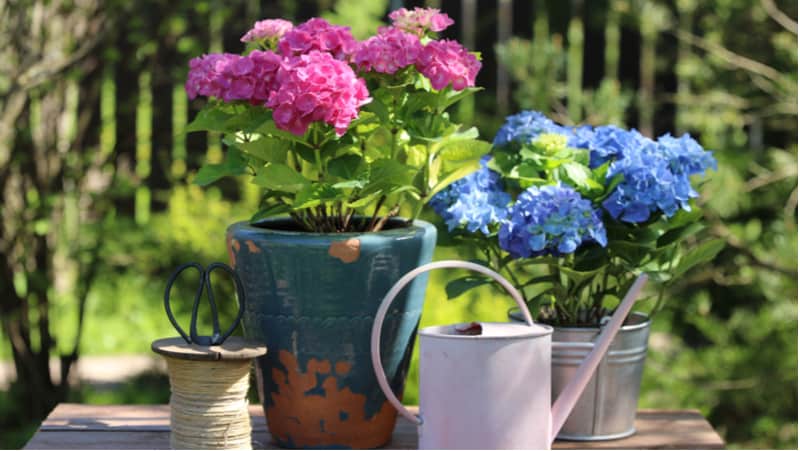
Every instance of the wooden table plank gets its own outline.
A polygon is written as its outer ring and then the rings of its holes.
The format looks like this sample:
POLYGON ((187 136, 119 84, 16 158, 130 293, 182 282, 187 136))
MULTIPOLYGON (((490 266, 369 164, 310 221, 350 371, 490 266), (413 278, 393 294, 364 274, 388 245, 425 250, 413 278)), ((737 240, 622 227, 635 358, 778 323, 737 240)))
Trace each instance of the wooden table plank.
MULTIPOLYGON (((24 449, 169 449, 169 408, 165 405, 136 405, 99 406, 78 404, 59 404, 43 423, 39 430, 24 449)), ((598 442, 576 442, 556 441, 554 449, 723 449, 724 443, 699 412, 692 410, 672 411, 642 410, 637 413, 636 425, 638 433, 626 439, 598 442)), ((400 417, 388 449, 415 449, 417 444, 417 433, 415 425, 400 417)), ((252 419, 254 449, 276 449, 271 442, 261 406, 249 406, 252 419)))

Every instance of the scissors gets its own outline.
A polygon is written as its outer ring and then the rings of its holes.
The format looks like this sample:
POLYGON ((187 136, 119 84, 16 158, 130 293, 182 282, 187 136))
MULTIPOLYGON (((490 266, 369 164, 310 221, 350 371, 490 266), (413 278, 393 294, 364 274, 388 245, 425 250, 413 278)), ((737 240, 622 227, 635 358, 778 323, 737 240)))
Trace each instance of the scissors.
POLYGON ((171 323, 185 341, 189 344, 194 344, 205 346, 220 345, 228 338, 239 324, 242 318, 244 310, 244 294, 242 282, 234 270, 227 265, 217 262, 210 264, 207 269, 195 262, 189 262, 178 267, 167 281, 164 297, 164 304, 167 315, 171 323), (200 279, 195 296, 192 310, 189 335, 179 326, 172 312, 170 305, 170 296, 173 284, 181 273, 188 268, 195 268, 200 275, 200 279), (223 270, 231 276, 237 293, 238 313, 230 328, 222 335, 220 331, 218 312, 211 285, 211 273, 218 268, 223 270), (204 289, 206 291, 212 317, 213 332, 212 336, 200 336, 197 332, 197 323, 199 306, 204 289))

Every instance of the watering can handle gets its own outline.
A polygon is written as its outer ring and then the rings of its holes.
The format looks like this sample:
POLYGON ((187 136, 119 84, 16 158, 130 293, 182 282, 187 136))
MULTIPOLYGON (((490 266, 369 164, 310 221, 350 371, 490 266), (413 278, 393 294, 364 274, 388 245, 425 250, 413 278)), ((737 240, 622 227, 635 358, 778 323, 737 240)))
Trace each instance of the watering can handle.
POLYGON ((383 322, 391 304, 400 291, 410 282, 419 275, 435 269, 449 268, 454 269, 465 269, 478 272, 490 277, 506 289, 519 306, 526 322, 530 326, 534 325, 532 317, 521 294, 510 282, 494 271, 476 263, 453 260, 447 260, 426 264, 416 268, 406 274, 391 288, 382 301, 376 314, 373 325, 371 336, 371 356, 373 366, 379 385, 390 403, 397 409, 399 413, 412 422, 422 425, 422 418, 409 411, 394 394, 389 385, 380 357, 380 341, 383 322))

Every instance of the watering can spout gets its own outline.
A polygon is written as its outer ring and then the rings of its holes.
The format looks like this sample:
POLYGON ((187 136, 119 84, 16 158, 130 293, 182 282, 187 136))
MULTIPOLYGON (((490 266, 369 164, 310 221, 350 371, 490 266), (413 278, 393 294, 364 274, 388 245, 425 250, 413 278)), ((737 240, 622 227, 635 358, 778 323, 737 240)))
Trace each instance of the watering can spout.
POLYGON ((617 332, 622 326, 626 317, 630 311, 647 279, 647 275, 643 273, 635 281, 609 321, 602 328, 602 332, 594 344, 594 348, 578 368, 575 375, 560 394, 553 405, 551 415, 552 419, 550 441, 553 442, 591 379, 592 375, 603 358, 617 332))

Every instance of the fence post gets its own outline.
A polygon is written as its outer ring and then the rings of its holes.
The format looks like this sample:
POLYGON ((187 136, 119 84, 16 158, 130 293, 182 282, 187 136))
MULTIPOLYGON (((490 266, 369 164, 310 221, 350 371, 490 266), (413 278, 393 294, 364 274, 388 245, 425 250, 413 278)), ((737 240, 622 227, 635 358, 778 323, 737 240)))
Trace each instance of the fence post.
POLYGON ((533 61, 534 82, 534 91, 533 108, 539 111, 547 111, 551 108, 550 101, 553 93, 550 87, 556 83, 554 69, 556 69, 551 57, 555 46, 549 32, 549 20, 545 1, 540 1, 535 4, 538 6, 533 27, 533 37, 531 45, 531 53, 530 57, 533 61))
POLYGON ((568 52, 567 71, 567 107, 570 120, 574 123, 580 122, 582 118, 582 100, 583 90, 582 85, 584 41, 584 26, 582 18, 582 12, 583 0, 573 0, 572 4, 573 8, 573 14, 568 27, 568 52))
MULTIPOLYGON (((219 2, 212 2, 212 8, 209 13, 209 51, 212 53, 218 53, 223 52, 223 28, 225 20, 224 10, 224 6, 219 4, 219 2)), ((221 145, 221 137, 220 133, 214 132, 207 132, 207 145, 206 162, 214 164, 221 163, 223 157, 221 145)))
MULTIPOLYGON (((497 62, 497 69, 496 98, 497 114, 501 116, 507 115, 509 106, 509 101, 510 83, 508 71, 504 65, 497 62)), ((510 37, 512 33, 513 0, 498 0, 498 13, 497 44, 505 43, 510 37)))
POLYGON ((185 130, 187 123, 187 114, 188 100, 183 84, 177 83, 173 86, 172 99, 172 124, 173 136, 171 175, 175 179, 179 179, 185 175, 187 168, 186 160, 187 156, 186 145, 186 135, 185 130))
POLYGON ((640 85, 638 98, 639 116, 639 130, 644 136, 653 137, 653 123, 655 107, 654 101, 656 63, 656 49, 658 33, 658 23, 660 19, 657 6, 648 0, 644 0, 639 9, 640 14, 639 21, 642 39, 640 61, 640 85))
POLYGON ((146 181, 151 171, 152 139, 152 108, 151 75, 149 71, 145 69, 140 73, 138 87, 138 98, 136 110, 136 157, 135 171, 137 182, 134 213, 135 221, 138 225, 146 225, 149 221, 150 215, 151 193, 146 181))
POLYGON ((99 150, 101 157, 105 158, 113 152, 116 145, 116 86, 114 76, 114 68, 113 64, 109 64, 104 70, 102 76, 100 98, 100 121, 99 150))
MULTIPOLYGON (((261 6, 259 0, 248 0, 245 6, 246 10, 246 15, 249 21, 254 22, 261 19, 261 6)), ((251 23, 247 23, 248 26, 252 25, 251 23)))
POLYGON ((604 61, 605 61, 604 78, 618 82, 619 59, 620 51, 620 18, 621 0, 610 0, 608 8, 604 33, 605 38, 604 61))
MULTIPOLYGON (((675 73, 677 81, 677 90, 675 104, 675 123, 677 131, 682 133, 686 131, 688 125, 687 110, 686 106, 690 100, 691 94, 691 87, 689 74, 687 72, 690 61, 692 51, 690 43, 682 39, 678 39, 677 61, 675 73)), ((677 2, 678 16, 678 28, 683 32, 688 33, 692 33, 692 17, 697 4, 692 0, 682 0, 677 2)))
MULTIPOLYGON (((462 9, 461 26, 462 42, 464 46, 473 51, 475 50, 475 45, 477 5, 477 0, 462 0, 462 9)), ((468 96, 459 102, 458 111, 458 117, 461 122, 471 123, 474 117, 475 101, 474 96, 468 96)))

